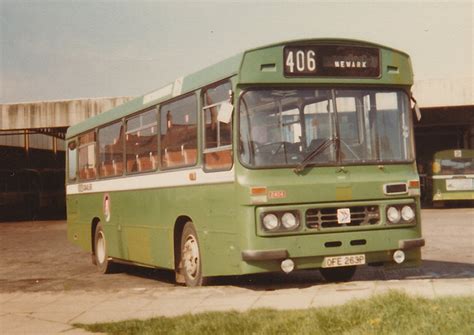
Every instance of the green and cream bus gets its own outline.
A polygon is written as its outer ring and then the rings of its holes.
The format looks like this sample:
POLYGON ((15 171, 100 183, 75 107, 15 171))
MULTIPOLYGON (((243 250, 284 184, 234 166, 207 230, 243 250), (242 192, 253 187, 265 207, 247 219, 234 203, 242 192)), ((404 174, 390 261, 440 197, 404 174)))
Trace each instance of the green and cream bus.
POLYGON ((455 149, 453 150, 445 150, 436 152, 433 156, 430 169, 425 181, 426 187, 426 192, 425 197, 428 197, 428 202, 432 202, 434 206, 442 206, 445 202, 460 201, 474 201, 474 150, 466 149, 455 149))
POLYGON ((135 99, 125 104, 69 128, 67 135, 67 192, 68 238, 92 254, 93 262, 106 274, 119 262, 175 270, 177 282, 192 286, 203 285, 208 277, 319 268, 326 280, 350 280, 358 265, 412 266, 419 264, 424 240, 421 236, 419 179, 415 163, 413 136, 413 116, 410 88, 414 80, 408 54, 387 47, 360 41, 340 39, 309 39, 274 44, 246 51, 135 99))

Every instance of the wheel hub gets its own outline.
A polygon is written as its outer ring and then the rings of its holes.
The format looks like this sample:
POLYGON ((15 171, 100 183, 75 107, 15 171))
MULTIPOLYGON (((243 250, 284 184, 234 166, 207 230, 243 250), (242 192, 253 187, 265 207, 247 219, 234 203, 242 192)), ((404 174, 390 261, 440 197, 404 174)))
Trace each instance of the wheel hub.
POLYGON ((104 263, 106 255, 105 246, 105 238, 103 232, 99 232, 98 235, 97 241, 96 250, 97 259, 100 264, 104 263))
POLYGON ((188 276, 194 279, 197 276, 199 268, 199 253, 198 244, 194 236, 190 235, 186 240, 183 249, 183 262, 184 268, 188 276))

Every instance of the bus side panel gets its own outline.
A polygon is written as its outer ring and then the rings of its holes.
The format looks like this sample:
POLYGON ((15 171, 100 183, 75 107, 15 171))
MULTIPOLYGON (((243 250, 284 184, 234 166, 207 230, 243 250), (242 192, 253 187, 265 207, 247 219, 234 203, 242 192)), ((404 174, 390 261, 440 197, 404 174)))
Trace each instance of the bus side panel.
POLYGON ((163 261, 163 258, 169 256, 161 251, 157 253, 153 251, 157 249, 162 249, 166 244, 167 231, 169 227, 164 226, 162 209, 163 203, 160 194, 160 190, 151 189, 149 190, 134 190, 123 192, 117 192, 112 195, 112 201, 119 204, 116 210, 120 218, 120 235, 122 242, 122 254, 124 259, 144 264, 154 265, 162 267, 169 267, 167 262, 163 261))
MULTIPOLYGON (((120 237, 118 232, 119 222, 119 216, 114 214, 113 209, 111 209, 110 221, 106 222, 103 212, 103 194, 99 193, 90 194, 68 195, 68 235, 69 239, 87 251, 92 251, 92 225, 95 218, 98 218, 102 225, 107 239, 107 250, 110 257, 122 258, 120 243, 120 237)), ((113 199, 111 206, 113 206, 113 199)))
POLYGON ((203 273, 207 276, 239 273, 240 259, 240 251, 238 246, 234 192, 234 185, 230 183, 213 185, 199 185, 191 187, 183 187, 117 192, 110 194, 111 204, 111 221, 119 222, 117 229, 120 235, 118 239, 122 244, 120 258, 147 265, 170 269, 174 269, 174 225, 179 217, 188 217, 196 227, 200 244, 203 266, 203 273))
MULTIPOLYGON (((166 205, 165 210, 167 221, 174 223, 173 219, 181 215, 185 215, 190 217, 197 231, 200 248, 204 276, 227 275, 238 273, 240 264, 240 253, 238 241, 238 228, 236 224, 236 209, 235 186, 232 182, 222 184, 204 185, 171 189, 166 190, 164 201, 166 205)), ((173 241, 171 234, 169 241, 173 241)))
POLYGON ((197 229, 203 265, 203 272, 206 276, 240 274, 240 250, 236 222, 236 202, 233 182, 228 184, 200 185, 192 187, 182 187, 107 193, 110 200, 110 219, 106 221, 103 212, 104 193, 92 194, 68 195, 68 235, 70 240, 87 251, 91 251, 91 227, 94 218, 99 218, 105 231, 109 256, 142 264, 170 269, 174 269, 174 226, 178 218, 182 216, 189 217, 197 229))
POLYGON ((237 223, 238 217, 237 208, 236 185, 233 183, 202 187, 202 196, 203 202, 202 207, 207 211, 205 212, 208 229, 208 233, 204 235, 203 264, 204 274, 213 275, 228 275, 240 272, 240 251, 239 235, 242 231, 237 223))
POLYGON ((78 205, 81 196, 77 195, 67 195, 66 201, 67 203, 67 232, 68 240, 79 246, 83 249, 90 252, 92 251, 91 236, 91 230, 90 223, 80 223, 79 216, 78 205))

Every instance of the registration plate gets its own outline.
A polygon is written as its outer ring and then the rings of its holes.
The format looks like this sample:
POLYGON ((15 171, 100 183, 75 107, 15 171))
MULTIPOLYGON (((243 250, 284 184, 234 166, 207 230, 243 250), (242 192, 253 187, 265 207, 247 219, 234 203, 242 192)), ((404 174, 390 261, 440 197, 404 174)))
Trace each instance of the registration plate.
POLYGON ((357 255, 347 255, 341 256, 325 257, 322 266, 323 268, 342 267, 347 266, 360 265, 365 264, 365 256, 364 254, 361 254, 357 255))

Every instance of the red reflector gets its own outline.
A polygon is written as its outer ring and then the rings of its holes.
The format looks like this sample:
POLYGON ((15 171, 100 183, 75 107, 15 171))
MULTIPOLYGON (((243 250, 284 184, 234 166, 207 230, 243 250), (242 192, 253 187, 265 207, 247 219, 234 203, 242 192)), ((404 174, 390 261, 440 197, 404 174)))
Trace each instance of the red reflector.
POLYGON ((266 195, 267 193, 267 188, 265 187, 252 187, 250 191, 251 195, 253 196, 257 196, 266 195))
POLYGON ((419 180, 413 180, 409 181, 409 188, 420 188, 420 184, 419 180))

